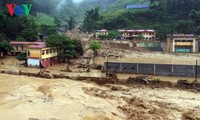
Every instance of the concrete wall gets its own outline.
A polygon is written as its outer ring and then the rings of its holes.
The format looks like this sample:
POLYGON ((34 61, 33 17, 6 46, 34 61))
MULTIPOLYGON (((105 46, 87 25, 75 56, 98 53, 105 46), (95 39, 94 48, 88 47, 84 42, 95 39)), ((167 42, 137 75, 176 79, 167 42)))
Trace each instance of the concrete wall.
MULTIPOLYGON (((153 64, 135 63, 122 63, 108 62, 108 65, 106 62, 105 65, 105 71, 107 67, 106 66, 108 66, 108 71, 111 71, 119 73, 124 73, 141 74, 155 75, 168 76, 173 76, 190 77, 194 77, 195 75, 196 69, 195 65, 181 65, 163 64, 153 64)), ((198 66, 197 69, 198 77, 200 77, 200 66, 198 66)))
POLYGON ((137 44, 136 42, 136 47, 146 47, 148 48, 151 47, 149 48, 154 47, 159 47, 159 43, 157 42, 138 42, 137 44))

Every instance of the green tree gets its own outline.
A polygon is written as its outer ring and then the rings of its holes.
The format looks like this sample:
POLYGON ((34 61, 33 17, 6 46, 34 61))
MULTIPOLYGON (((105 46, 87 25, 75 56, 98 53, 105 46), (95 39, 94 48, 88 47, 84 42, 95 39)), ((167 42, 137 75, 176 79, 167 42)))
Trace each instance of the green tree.
POLYGON ((61 27, 62 21, 61 23, 61 19, 60 21, 57 17, 54 17, 54 23, 58 28, 61 27))
POLYGON ((101 46, 99 42, 95 40, 93 40, 90 44, 89 48, 92 50, 93 50, 93 61, 94 59, 98 54, 98 50, 100 50, 101 46))
POLYGON ((16 41, 26 41, 23 37, 19 36, 16 38, 16 41))
POLYGON ((23 38, 27 41, 28 41, 32 42, 37 41, 37 32, 35 31, 31 28, 26 28, 28 29, 25 29, 20 33, 22 38, 23 38))
POLYGON ((0 56, 1 64, 3 64, 2 57, 3 59, 4 55, 11 51, 12 49, 11 44, 10 46, 9 42, 5 41, 1 41, 0 44, 0 56))
POLYGON ((69 30, 73 30, 71 29, 75 28, 75 19, 72 17, 71 16, 69 22, 68 20, 69 30))
POLYGON ((48 37, 45 41, 48 47, 56 47, 61 50, 60 51, 58 57, 58 58, 64 62, 67 60, 69 62, 70 59, 75 58, 81 55, 83 55, 83 51, 82 44, 77 40, 73 40, 69 37, 65 35, 61 35, 55 34, 57 35, 52 35, 48 37))
POLYGON ((144 40, 145 39, 143 35, 138 35, 137 38, 137 40, 144 40))
POLYGON ((113 39, 119 35, 118 31, 116 30, 112 30, 111 32, 110 30, 107 36, 108 39, 113 39))
POLYGON ((44 36, 48 36, 58 34, 58 29, 54 26, 41 25, 39 30, 40 34, 44 36))
POLYGON ((17 59, 20 61, 25 61, 25 64, 27 59, 26 57, 27 57, 25 52, 23 53, 21 53, 16 56, 16 60, 17 59))
POLYGON ((83 23, 82 30, 85 32, 94 32, 96 28, 96 23, 101 17, 99 13, 99 7, 94 8, 96 9, 92 9, 86 12, 85 17, 83 23))

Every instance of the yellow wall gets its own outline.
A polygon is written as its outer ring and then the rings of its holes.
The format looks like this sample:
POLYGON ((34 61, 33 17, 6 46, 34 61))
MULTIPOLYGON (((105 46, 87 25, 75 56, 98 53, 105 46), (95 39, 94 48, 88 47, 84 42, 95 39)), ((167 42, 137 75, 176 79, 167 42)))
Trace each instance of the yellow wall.
POLYGON ((40 49, 30 48, 29 50, 30 56, 27 57, 37 58, 46 59, 50 58, 55 57, 58 55, 57 49, 55 48, 46 48, 40 49))
POLYGON ((98 32, 98 35, 107 35, 109 33, 107 32, 98 32))
POLYGON ((48 59, 48 58, 56 57, 58 55, 58 53, 56 48, 45 48, 41 50, 41 53, 42 54, 41 57, 42 59, 48 59), (44 53, 43 55, 42 53, 44 53), (51 54, 50 51, 51 51, 51 54), (48 52, 47 52, 48 51, 48 52), (48 53, 48 54, 47 54, 48 53))
POLYGON ((41 56, 41 50, 39 49, 38 49, 33 48, 29 49, 29 55, 30 53, 29 57, 36 58, 40 58, 41 56))
POLYGON ((193 42, 175 42, 175 45, 184 46, 192 46, 193 44, 193 42))

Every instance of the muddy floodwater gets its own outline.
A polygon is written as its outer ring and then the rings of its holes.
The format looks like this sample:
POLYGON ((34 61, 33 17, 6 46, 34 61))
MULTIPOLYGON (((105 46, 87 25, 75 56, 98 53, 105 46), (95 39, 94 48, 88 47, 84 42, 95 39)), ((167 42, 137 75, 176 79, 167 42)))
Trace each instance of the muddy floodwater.
POLYGON ((12 120, 16 119, 21 120, 35 119, 44 120, 104 120, 142 120, 146 119, 163 120, 183 120, 187 117, 199 118, 200 108, 200 93, 196 92, 197 93, 168 88, 160 89, 162 88, 156 88, 152 89, 145 86, 132 86, 110 85, 100 86, 93 83, 74 81, 75 80, 62 79, 50 80, 38 78, 31 77, 19 76, 0 74, 0 120, 12 120))

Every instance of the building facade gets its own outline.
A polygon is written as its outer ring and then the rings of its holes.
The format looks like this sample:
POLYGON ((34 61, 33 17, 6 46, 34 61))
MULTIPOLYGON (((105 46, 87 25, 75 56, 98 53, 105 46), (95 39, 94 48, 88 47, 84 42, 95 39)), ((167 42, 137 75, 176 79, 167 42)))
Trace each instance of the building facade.
POLYGON ((145 38, 143 39, 148 41, 151 40, 156 40, 156 34, 155 30, 152 30, 148 29, 150 30, 146 29, 142 30, 137 29, 137 30, 132 29, 130 30, 118 30, 118 31, 123 39, 132 40, 137 39, 139 35, 141 35, 145 38))
POLYGON ((10 44, 13 48, 13 50, 11 52, 12 55, 17 55, 15 54, 26 52, 27 47, 33 44, 34 43, 28 42, 21 42, 15 41, 11 41, 10 44))
POLYGON ((185 53, 198 52, 199 50, 199 37, 193 34, 172 34, 174 35, 168 35, 167 42, 167 44, 168 48, 167 48, 169 52, 174 52, 185 53))
POLYGON ((55 64, 55 60, 57 59, 58 53, 58 49, 56 48, 51 47, 47 47, 45 43, 43 42, 34 42, 34 45, 32 45, 28 47, 26 52, 27 54, 27 62, 28 66, 33 67, 47 67, 52 65, 55 64))
POLYGON ((100 29, 102 30, 97 30, 96 32, 96 36, 95 34, 96 38, 99 38, 99 36, 104 35, 108 35, 108 31, 105 29, 100 29))

